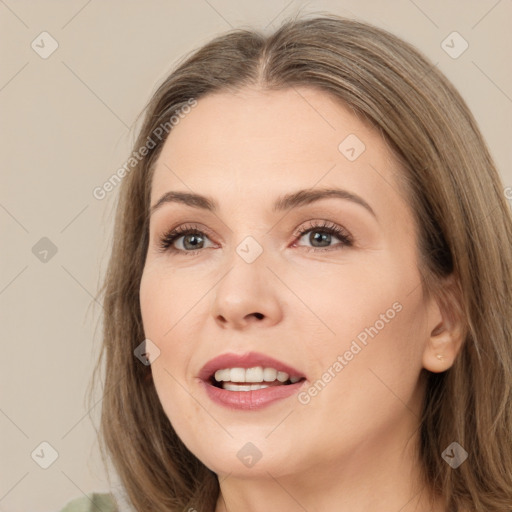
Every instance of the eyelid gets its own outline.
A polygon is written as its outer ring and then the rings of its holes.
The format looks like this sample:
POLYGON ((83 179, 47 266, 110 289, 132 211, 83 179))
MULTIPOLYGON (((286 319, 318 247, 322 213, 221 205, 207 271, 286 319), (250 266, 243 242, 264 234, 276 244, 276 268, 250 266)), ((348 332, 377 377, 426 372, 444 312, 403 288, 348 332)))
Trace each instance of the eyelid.
POLYGON ((307 226, 308 227, 302 225, 295 230, 293 234, 294 237, 301 237, 306 233, 310 231, 316 230, 320 231, 324 230, 328 232, 334 232, 338 236, 342 235, 344 237, 353 241, 353 237, 349 231, 343 226, 338 224, 331 221, 322 220, 307 221, 313 223, 307 226))

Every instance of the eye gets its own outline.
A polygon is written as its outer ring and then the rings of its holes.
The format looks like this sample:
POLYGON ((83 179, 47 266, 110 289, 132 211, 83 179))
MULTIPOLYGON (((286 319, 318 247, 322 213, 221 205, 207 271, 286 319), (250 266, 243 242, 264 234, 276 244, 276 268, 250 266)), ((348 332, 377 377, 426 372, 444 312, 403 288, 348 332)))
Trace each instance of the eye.
MULTIPOLYGON (((349 232, 337 225, 326 221, 319 221, 318 223, 314 223, 305 228, 301 228, 294 233, 294 237, 300 240, 309 234, 308 240, 313 246, 304 248, 309 251, 324 251, 341 249, 353 245, 353 239, 349 232), (341 243, 332 245, 333 237, 341 243)), ((210 240, 204 231, 193 225, 183 225, 169 231, 162 236, 158 243, 159 249, 163 252, 169 252, 194 255, 209 247, 205 247, 205 240, 210 240)))
POLYGON ((159 247, 162 252, 168 251, 175 252, 185 253, 188 255, 195 254, 204 248, 204 242, 207 237, 204 232, 193 226, 182 225, 166 233, 159 241, 159 247), (182 247, 176 247, 176 245, 180 246, 182 247))
POLYGON ((300 239, 305 238, 312 244, 312 247, 305 247, 309 251, 321 251, 341 249, 345 247, 353 246, 353 240, 351 235, 343 228, 335 224, 325 221, 321 221, 317 224, 313 224, 306 228, 302 228, 293 235, 300 239), (333 237, 338 239, 341 243, 331 245, 333 237))

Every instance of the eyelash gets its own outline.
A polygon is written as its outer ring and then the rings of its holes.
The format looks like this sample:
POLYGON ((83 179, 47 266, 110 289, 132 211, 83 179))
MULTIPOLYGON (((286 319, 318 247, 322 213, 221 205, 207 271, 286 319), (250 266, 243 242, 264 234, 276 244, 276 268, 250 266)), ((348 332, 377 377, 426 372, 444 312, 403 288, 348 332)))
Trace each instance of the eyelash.
MULTIPOLYGON (((323 248, 311 247, 303 247, 309 252, 323 252, 331 250, 336 250, 337 247, 341 249, 345 247, 349 247, 353 246, 353 238, 346 230, 335 224, 326 221, 322 221, 318 224, 312 224, 306 228, 302 228, 293 233, 296 240, 302 238, 303 235, 309 232, 320 232, 332 235, 339 239, 341 243, 333 246, 323 248)), ((178 239, 188 234, 203 235, 207 234, 193 226, 182 225, 164 234, 159 241, 158 246, 161 252, 183 253, 189 256, 196 254, 205 249, 199 249, 192 251, 186 251, 174 248, 173 243, 178 239)))

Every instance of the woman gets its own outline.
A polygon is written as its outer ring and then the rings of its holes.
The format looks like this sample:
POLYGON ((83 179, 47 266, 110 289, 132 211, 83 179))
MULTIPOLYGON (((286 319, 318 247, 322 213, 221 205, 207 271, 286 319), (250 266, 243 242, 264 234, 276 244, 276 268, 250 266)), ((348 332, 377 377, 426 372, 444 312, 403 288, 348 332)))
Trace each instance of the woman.
MULTIPOLYGON (((134 150, 137 162, 123 178, 111 258, 103 290, 105 311, 103 352, 106 368, 101 431, 105 459, 110 457, 130 503, 136 511, 364 511, 512 511, 512 293, 512 220, 501 181, 481 135, 464 101, 445 77, 414 48, 381 29, 333 15, 289 21, 270 36, 240 29, 217 38, 183 60, 152 97, 134 150)), ((95 497, 108 500, 101 510, 115 510, 111 496, 95 497)))

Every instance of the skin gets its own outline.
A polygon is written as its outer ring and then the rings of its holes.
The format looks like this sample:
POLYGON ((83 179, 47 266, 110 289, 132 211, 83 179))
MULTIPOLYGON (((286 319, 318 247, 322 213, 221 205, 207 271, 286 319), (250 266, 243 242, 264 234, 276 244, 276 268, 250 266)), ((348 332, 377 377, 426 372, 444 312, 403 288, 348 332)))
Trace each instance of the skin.
POLYGON ((242 510, 253 512, 281 509, 291 511, 445 511, 441 498, 431 509, 428 489, 423 485, 416 453, 420 409, 425 389, 422 368, 441 373, 451 366, 460 346, 459 330, 434 299, 424 300, 421 292, 416 233, 411 207, 397 185, 397 174, 402 172, 379 132, 324 92, 305 87, 270 92, 250 87, 236 93, 217 93, 200 98, 196 107, 170 132, 158 160, 152 183, 151 206, 170 190, 211 195, 220 205, 216 214, 179 203, 165 203, 151 215, 149 248, 139 293, 145 334, 161 351, 151 366, 157 394, 172 425, 189 450, 219 476, 221 491, 215 512, 242 510), (349 348, 360 332, 371 326, 397 302, 402 308, 306 405, 293 396, 256 411, 234 411, 210 401, 196 377, 205 363, 221 353, 259 351, 301 370, 308 377, 302 389, 309 389, 349 348), (311 188, 343 188, 365 199, 377 216, 347 199, 329 198, 284 212, 272 213, 272 204, 279 195, 311 188), (158 251, 159 239, 172 227, 189 223, 205 234, 195 255, 182 237, 174 242, 177 253, 158 251), (296 238, 296 230, 324 220, 344 228, 353 236, 353 246, 344 246, 333 234, 326 250, 313 239, 320 227, 296 238), (351 133, 365 143, 366 150, 354 161, 349 161, 337 147, 351 133), (252 264, 238 256, 236 247, 250 234, 264 251, 252 264), (263 454, 255 465, 246 468, 236 454, 249 441, 263 454))

